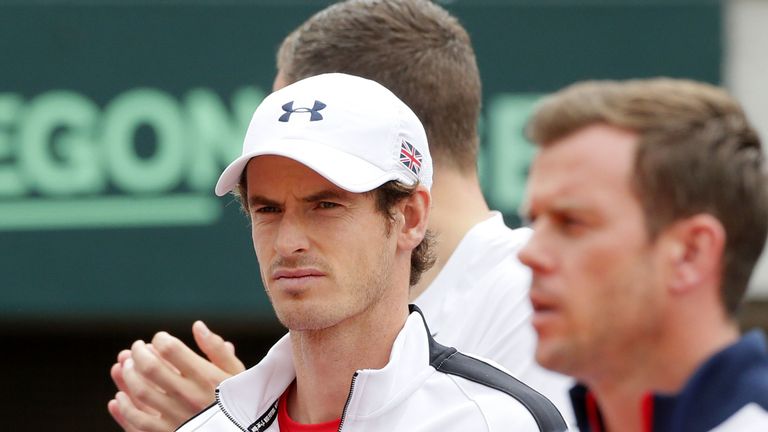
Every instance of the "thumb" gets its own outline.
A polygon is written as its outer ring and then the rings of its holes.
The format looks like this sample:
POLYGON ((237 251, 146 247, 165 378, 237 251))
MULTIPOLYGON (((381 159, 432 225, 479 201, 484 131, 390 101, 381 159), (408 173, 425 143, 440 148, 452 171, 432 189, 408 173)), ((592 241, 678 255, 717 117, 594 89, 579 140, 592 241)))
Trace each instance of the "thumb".
POLYGON ((193 324, 192 329, 194 338, 198 346, 213 364, 228 373, 233 375, 245 370, 243 363, 237 358, 233 344, 225 341, 221 336, 209 330, 203 322, 198 320, 193 324))

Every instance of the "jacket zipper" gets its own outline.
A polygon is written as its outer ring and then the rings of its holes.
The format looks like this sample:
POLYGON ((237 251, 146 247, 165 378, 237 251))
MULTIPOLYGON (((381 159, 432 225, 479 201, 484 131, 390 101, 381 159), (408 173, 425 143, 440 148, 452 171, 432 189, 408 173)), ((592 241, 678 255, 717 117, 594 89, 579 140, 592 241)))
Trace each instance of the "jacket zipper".
POLYGON ((341 432, 343 427, 349 404, 354 390, 355 384, 358 374, 356 371, 353 375, 347 400, 346 400, 340 421, 338 432, 341 432))
POLYGON ((236 426, 243 432, 247 432, 247 430, 238 423, 225 409, 219 395, 219 389, 217 388, 215 392, 217 405, 224 415, 236 426))

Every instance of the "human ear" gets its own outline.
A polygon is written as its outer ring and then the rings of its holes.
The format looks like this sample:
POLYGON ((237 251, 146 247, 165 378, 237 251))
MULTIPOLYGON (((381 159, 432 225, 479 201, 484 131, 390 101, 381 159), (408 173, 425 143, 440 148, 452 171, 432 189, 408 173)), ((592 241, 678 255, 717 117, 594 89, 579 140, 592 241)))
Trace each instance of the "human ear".
POLYGON ((404 250, 411 250, 418 246, 424 237, 426 233, 431 203, 431 196, 428 190, 422 186, 418 186, 414 192, 400 203, 399 210, 398 219, 402 220, 402 224, 398 224, 398 247, 404 250))
POLYGON ((681 294, 712 285, 719 290, 723 262, 723 254, 726 238, 725 230, 721 222, 713 216, 708 214, 697 214, 676 222, 662 233, 666 253, 670 270, 668 287, 674 293, 681 294))

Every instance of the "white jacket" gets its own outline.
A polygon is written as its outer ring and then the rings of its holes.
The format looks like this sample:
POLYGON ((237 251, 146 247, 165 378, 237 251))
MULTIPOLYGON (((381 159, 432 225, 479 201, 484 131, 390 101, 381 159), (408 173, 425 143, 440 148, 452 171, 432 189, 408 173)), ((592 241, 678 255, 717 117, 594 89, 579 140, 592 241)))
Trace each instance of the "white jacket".
MULTIPOLYGON (((451 348, 442 347, 431 338, 419 310, 412 306, 412 312, 393 344, 389 361, 384 368, 377 370, 360 370, 355 373, 342 417, 341 431, 389 432, 396 431, 472 432, 491 431, 565 431, 566 427, 557 409, 545 398, 488 362, 464 355, 451 348)), ((295 379, 290 338, 287 334, 268 353, 260 363, 248 370, 222 382, 217 390, 216 402, 177 429, 183 432, 226 431, 271 432, 279 430, 277 419, 277 400, 295 379)))
POLYGON ((493 211, 490 217, 476 224, 465 234, 432 283, 414 302, 423 312, 433 336, 439 343, 457 348, 461 352, 474 354, 494 361, 507 369, 509 373, 551 400, 570 424, 576 425, 568 392, 575 383, 571 378, 547 370, 538 365, 535 360, 537 337, 531 322, 533 312, 529 297, 531 270, 522 264, 516 256, 532 236, 532 230, 528 228, 511 229, 505 225, 501 213, 493 211))

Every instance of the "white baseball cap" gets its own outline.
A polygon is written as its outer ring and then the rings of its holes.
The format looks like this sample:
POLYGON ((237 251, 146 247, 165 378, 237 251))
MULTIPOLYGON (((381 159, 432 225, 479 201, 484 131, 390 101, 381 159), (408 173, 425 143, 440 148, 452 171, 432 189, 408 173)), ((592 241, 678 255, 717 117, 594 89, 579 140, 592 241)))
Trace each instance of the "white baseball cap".
POLYGON ((410 186, 418 182, 430 189, 432 182, 432 163, 423 126, 411 109, 386 88, 374 81, 347 74, 331 73, 310 77, 276 91, 264 99, 254 113, 244 140, 242 154, 227 167, 220 177, 215 189, 217 195, 222 196, 236 187, 249 160, 259 155, 277 155, 293 159, 312 169, 342 189, 355 193, 367 192, 393 179, 410 186))

